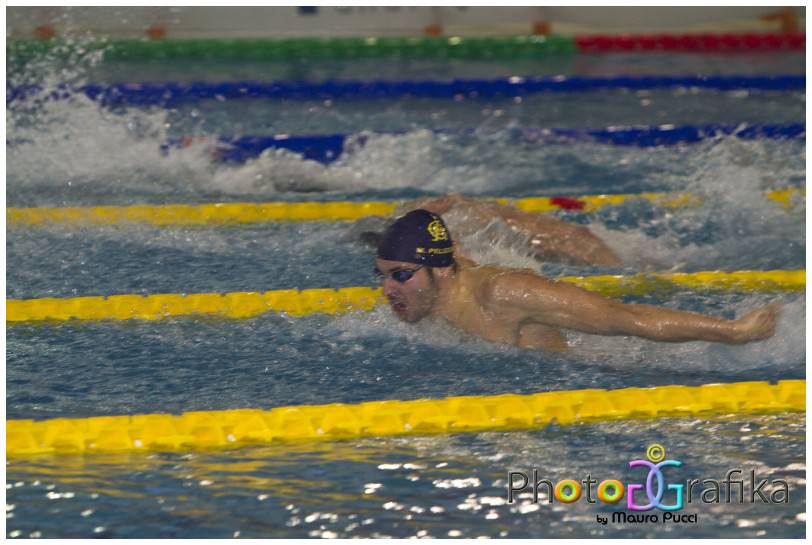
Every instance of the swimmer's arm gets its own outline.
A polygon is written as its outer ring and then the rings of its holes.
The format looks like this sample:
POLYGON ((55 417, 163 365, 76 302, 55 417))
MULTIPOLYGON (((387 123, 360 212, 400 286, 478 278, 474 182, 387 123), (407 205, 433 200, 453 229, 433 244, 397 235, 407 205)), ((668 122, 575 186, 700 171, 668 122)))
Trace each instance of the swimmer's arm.
POLYGON ((532 273, 517 272, 499 276, 492 281, 487 289, 491 305, 505 309, 519 310, 525 318, 548 326, 571 329, 593 334, 608 335, 631 335, 662 342, 708 341, 730 343, 743 343, 768 338, 774 334, 777 306, 764 307, 738 320, 727 320, 679 310, 640 304, 626 304, 616 300, 608 299, 570 284, 550 280, 532 273))
POLYGON ((490 210, 514 229, 525 233, 531 237, 531 243, 542 256, 568 260, 581 265, 589 265, 619 267, 623 265, 622 261, 601 239, 593 234, 587 226, 565 221, 548 214, 523 212, 513 206, 493 203, 487 205, 490 210))

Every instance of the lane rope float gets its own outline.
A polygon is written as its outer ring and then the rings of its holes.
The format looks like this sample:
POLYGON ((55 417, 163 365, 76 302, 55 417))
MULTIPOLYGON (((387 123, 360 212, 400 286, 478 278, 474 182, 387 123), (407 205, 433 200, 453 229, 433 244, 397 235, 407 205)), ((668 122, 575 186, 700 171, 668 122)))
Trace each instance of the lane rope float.
MULTIPOLYGON (((158 320, 172 317, 194 315, 213 315, 225 318, 250 318, 269 312, 284 313, 291 316, 302 316, 319 313, 328 314, 340 314, 358 310, 368 311, 385 302, 380 288, 362 287, 349 287, 338 289, 279 290, 262 292, 248 292, 138 295, 132 294, 67 298, 6 299, 7 322, 87 320, 125 320, 129 319, 158 320)), ((658 273, 630 275, 566 276, 557 279, 609 297, 665 293, 681 289, 704 290, 782 292, 803 291, 805 287, 805 270, 775 270, 771 271, 739 271, 731 272, 711 271, 691 273, 658 273)))
POLYGON ((203 100, 221 101, 247 99, 300 100, 314 101, 335 100, 365 100, 419 98, 446 99, 484 99, 521 97, 541 93, 576 93, 615 90, 702 89, 710 91, 805 91, 805 75, 733 76, 724 75, 676 76, 594 76, 514 77, 493 79, 418 80, 338 80, 319 82, 294 81, 154 82, 125 83, 108 85, 92 84, 77 87, 64 84, 57 85, 53 90, 45 90, 37 84, 7 87, 7 106, 30 97, 56 99, 66 99, 77 92, 108 106, 152 106, 173 107, 181 104, 203 100))
POLYGON ((709 53, 731 51, 781 50, 802 50, 805 45, 805 33, 749 33, 741 34, 725 33, 721 34, 711 33, 700 34, 658 34, 636 35, 584 35, 575 37, 576 46, 579 53, 638 52, 700 52, 709 53))
POLYGON ((39 55, 66 57, 100 51, 104 61, 198 60, 215 61, 308 60, 315 61, 391 58, 410 59, 461 59, 491 61, 542 58, 549 55, 586 53, 635 52, 693 52, 712 53, 740 51, 804 51, 806 34, 795 32, 789 33, 737 33, 659 34, 548 36, 536 35, 469 37, 355 37, 271 39, 183 39, 161 40, 120 40, 98 41, 74 44, 61 40, 7 39, 8 57, 10 63, 26 62, 39 55))
POLYGON ((805 380, 784 380, 774 384, 763 382, 744 382, 695 386, 674 385, 610 390, 595 389, 547 392, 527 395, 512 394, 452 397, 438 400, 427 399, 374 401, 357 404, 334 404, 282 407, 268 410, 254 409, 190 412, 179 415, 161 414, 52 419, 43 421, 9 420, 6 426, 6 454, 11 458, 44 454, 94 453, 132 451, 183 451, 262 444, 315 440, 335 440, 366 437, 434 434, 542 428, 554 422, 559 425, 628 419, 789 412, 805 412, 806 391, 805 380))
POLYGON ((113 224, 122 223, 147 223, 157 225, 192 225, 249 223, 275 221, 350 221, 369 216, 385 216, 393 213, 397 206, 396 202, 372 201, 365 202, 334 201, 330 202, 286 202, 187 204, 114 206, 49 208, 45 207, 25 208, 7 208, 7 224, 35 225, 45 223, 113 224))
MULTIPOLYGON (((48 223, 111 225, 121 223, 146 223, 160 226, 177 225, 233 224, 278 221, 351 221, 370 216, 386 216, 394 213, 400 201, 312 201, 306 202, 215 203, 209 204, 180 204, 79 207, 58 207, 6 208, 7 225, 37 225, 48 223)), ((518 199, 496 198, 497 203, 510 204, 525 212, 544 212, 567 210, 588 213, 594 212, 606 206, 615 206, 628 201, 639 200, 648 201, 657 206, 672 208, 695 206, 701 203, 701 198, 685 192, 647 192, 632 194, 532 197, 518 199)), ((765 192, 765 197, 789 209, 804 197, 804 190, 798 187, 765 192)))

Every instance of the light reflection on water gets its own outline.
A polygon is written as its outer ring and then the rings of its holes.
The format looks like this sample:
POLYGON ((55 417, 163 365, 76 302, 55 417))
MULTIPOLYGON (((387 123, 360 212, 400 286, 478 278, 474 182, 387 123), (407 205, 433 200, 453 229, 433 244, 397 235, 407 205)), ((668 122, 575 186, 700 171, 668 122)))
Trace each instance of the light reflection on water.
POLYGON ((22 461, 12 460, 7 467, 7 531, 27 537, 36 532, 43 537, 234 537, 539 537, 651 537, 668 531, 683 537, 799 537, 804 535, 805 487, 805 418, 799 414, 736 417, 663 419, 548 428, 544 430, 362 440, 255 447, 188 454, 171 453, 44 457, 22 461), (690 524, 597 524, 595 515, 616 510, 606 505, 547 503, 543 486, 539 503, 534 503, 530 491, 520 492, 512 504, 507 501, 507 471, 539 471, 539 478, 581 480, 589 472, 595 479, 618 478, 624 483, 644 481, 645 475, 625 467, 630 460, 643 457, 647 443, 663 443, 670 458, 682 460, 684 466, 666 478, 666 483, 704 477, 722 480, 728 468, 754 469, 759 478, 786 479, 790 492, 789 504, 769 505, 745 503, 731 503, 686 505, 685 513, 698 513, 698 523, 690 524))

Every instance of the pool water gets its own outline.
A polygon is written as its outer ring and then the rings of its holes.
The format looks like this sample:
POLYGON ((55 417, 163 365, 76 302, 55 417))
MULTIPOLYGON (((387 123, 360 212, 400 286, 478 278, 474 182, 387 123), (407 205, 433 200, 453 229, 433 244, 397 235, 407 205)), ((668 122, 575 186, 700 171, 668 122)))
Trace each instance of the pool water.
POLYGON ((608 423, 530 432, 488 433, 402 439, 387 438, 281 447, 259 447, 207 453, 180 454, 68 456, 21 462, 8 474, 10 513, 7 530, 73 538, 154 536, 194 538, 329 537, 562 537, 743 537, 804 536, 805 471, 803 461, 805 421, 799 416, 764 416, 732 419, 664 419, 656 422, 608 423), (506 504, 506 472, 539 470, 540 477, 582 479, 588 472, 597 479, 618 478, 624 482, 636 482, 641 476, 624 469, 632 453, 646 449, 646 441, 656 439, 680 454, 691 475, 721 480, 729 467, 755 468, 759 478, 785 479, 790 487, 790 504, 773 505, 749 504, 749 489, 744 504, 704 504, 684 510, 698 515, 696 524, 597 524, 596 514, 608 515, 613 510, 580 502, 570 505, 534 503, 529 492, 506 504))
MULTIPOLYGON (((603 127, 617 125, 803 122, 805 107, 803 92, 726 93, 664 90, 543 95, 501 101, 383 100, 371 102, 213 101, 162 109, 104 110, 85 98, 49 102, 34 110, 7 109, 7 206, 45 206, 232 201, 400 199, 456 191, 484 197, 684 190, 704 196, 700 207, 669 210, 634 201, 593 214, 561 213, 561 217, 586 224, 624 259, 624 269, 606 269, 537 262, 523 243, 498 221, 462 239, 463 246, 479 261, 533 268, 549 275, 678 271, 805 268, 804 204, 787 211, 760 195, 765 189, 805 185, 805 143, 724 138, 689 146, 650 148, 614 147, 582 142, 540 145, 512 141, 505 133, 514 127, 603 127), (365 131, 404 131, 400 134, 375 135, 328 166, 289 153, 273 150, 244 165, 212 163, 207 149, 216 135, 357 133, 365 131), (183 134, 209 138, 189 147, 162 154, 160 144, 183 134), (436 128, 478 128, 474 137, 433 133, 436 128)), ((805 535, 805 416, 778 414, 601 423, 527 431, 358 440, 185 453, 37 457, 7 462, 7 536, 12 537, 653 537, 800 537, 805 535), (592 475, 635 483, 641 478, 626 466, 656 441, 684 465, 674 478, 721 478, 733 466, 790 485, 788 503, 701 504, 685 509, 699 514, 697 524, 599 524, 595 517, 613 510, 601 504, 534 504, 527 495, 506 504, 508 471, 538 471, 554 480, 592 475)), ((569 333, 570 351, 563 356, 532 352, 473 339, 441 323, 401 324, 384 308, 339 317, 266 315, 247 320, 180 318, 157 322, 113 321, 9 325, 7 329, 7 417, 34 419, 183 411, 556 390, 805 378, 805 302, 802 294, 676 292, 625 299, 732 317, 775 300, 783 304, 776 337, 753 345, 671 344, 569 333)), ((278 223, 222 227, 56 226, 7 228, 7 298, 26 298, 135 293, 191 293, 373 285, 371 251, 357 242, 360 231, 382 226, 381 219, 356 222, 278 223)), ((73 66, 45 65, 9 77, 86 81, 477 77, 565 74, 803 73, 803 55, 719 57, 614 55, 569 57, 511 63, 391 63, 205 66, 153 64, 73 66)))

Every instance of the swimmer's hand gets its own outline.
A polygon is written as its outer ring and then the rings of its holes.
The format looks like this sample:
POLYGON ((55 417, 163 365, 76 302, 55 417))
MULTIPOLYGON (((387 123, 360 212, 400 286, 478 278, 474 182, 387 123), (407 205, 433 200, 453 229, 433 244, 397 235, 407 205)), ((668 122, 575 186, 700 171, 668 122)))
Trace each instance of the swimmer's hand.
POLYGON ((773 336, 775 331, 777 317, 780 307, 778 304, 773 304, 757 310, 741 318, 734 321, 736 336, 734 343, 744 343, 766 339, 773 336))

